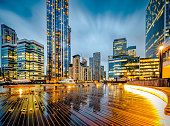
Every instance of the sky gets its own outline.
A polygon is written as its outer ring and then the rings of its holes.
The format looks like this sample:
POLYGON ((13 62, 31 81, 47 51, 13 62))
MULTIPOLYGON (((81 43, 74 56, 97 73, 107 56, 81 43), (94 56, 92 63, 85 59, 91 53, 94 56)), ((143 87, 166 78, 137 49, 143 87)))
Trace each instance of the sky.
MULTIPOLYGON (((108 62, 107 60, 109 55, 112 55, 113 51, 113 47, 112 49, 114 39, 121 38, 127 38, 128 46, 132 46, 136 45, 137 49, 137 55, 145 58, 145 11, 148 4, 149 0, 70 0, 69 11, 69 21, 71 29, 71 52, 72 56, 76 54, 80 54, 84 58, 88 59, 92 56, 94 52, 101 52, 101 65, 104 65, 107 72, 108 68, 108 62)), ((0 0, 0 24, 5 24, 14 29, 17 33, 19 40, 25 38, 29 40, 35 40, 43 44, 45 48, 45 67, 47 63, 47 53, 46 24, 46 0, 0 0)))

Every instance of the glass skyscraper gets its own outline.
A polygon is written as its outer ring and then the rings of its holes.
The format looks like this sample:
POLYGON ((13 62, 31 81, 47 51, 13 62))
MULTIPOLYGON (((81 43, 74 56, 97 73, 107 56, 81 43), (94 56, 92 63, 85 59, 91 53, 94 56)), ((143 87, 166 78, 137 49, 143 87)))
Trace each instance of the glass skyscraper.
POLYGON ((122 38, 118 39, 115 39, 113 43, 113 56, 118 56, 127 55, 127 42, 126 38, 122 38))
POLYGON ((71 29, 69 26, 69 0, 47 0, 47 83, 54 83, 65 78, 68 78, 69 64, 70 61, 71 63, 71 56, 70 37, 71 29))
POLYGON ((1 27, 1 61, 2 75, 5 80, 8 81, 13 80, 11 79, 16 79, 17 77, 17 48, 15 47, 17 47, 16 43, 17 45, 17 35, 15 31, 14 29, 13 31, 13 29, 9 27, 4 24, 2 24, 1 27))
POLYGON ((93 80, 98 81, 100 81, 100 75, 101 61, 101 57, 100 52, 95 52, 97 53, 93 53, 93 80))
POLYGON ((169 37, 169 32, 170 27, 169 22, 170 24, 169 13, 169 0, 150 0, 149 4, 146 10, 146 23, 145 40, 145 54, 147 58, 156 57, 158 57, 158 53, 160 44, 162 44, 167 37, 169 37))

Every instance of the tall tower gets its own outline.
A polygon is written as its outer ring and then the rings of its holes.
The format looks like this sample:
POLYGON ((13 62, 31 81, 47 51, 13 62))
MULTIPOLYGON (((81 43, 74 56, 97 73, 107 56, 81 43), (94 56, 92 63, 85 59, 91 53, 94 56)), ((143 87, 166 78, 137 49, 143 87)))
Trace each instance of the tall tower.
POLYGON ((146 21, 145 36, 145 56, 148 58, 154 57, 158 57, 159 47, 165 40, 166 39, 169 37, 170 33, 170 16, 169 18, 170 8, 169 10, 170 5, 169 0, 150 0, 150 1, 146 10, 146 18, 145 23, 146 21))
POLYGON ((102 53, 99 52, 95 52, 97 53, 93 53, 93 80, 98 81, 100 81, 100 75, 101 61, 101 55, 100 54, 102 53))
POLYGON ((118 56, 127 55, 127 42, 126 38, 122 38, 118 39, 115 39, 113 43, 113 56, 118 56))
POLYGON ((70 49, 71 51, 70 44, 70 34, 71 30, 69 26, 69 0, 47 0, 47 83, 55 83, 58 81, 68 77, 69 64, 71 56, 70 49))

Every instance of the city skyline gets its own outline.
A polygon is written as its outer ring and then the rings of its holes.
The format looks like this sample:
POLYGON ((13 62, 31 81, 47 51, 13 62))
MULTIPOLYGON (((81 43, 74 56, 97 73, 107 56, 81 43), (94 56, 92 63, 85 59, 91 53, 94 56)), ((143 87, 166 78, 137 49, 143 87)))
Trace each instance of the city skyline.
MULTIPOLYGON (((71 37, 71 41, 72 51, 71 55, 80 54, 84 58, 88 60, 92 53, 97 52, 101 52, 102 56, 101 62, 105 67, 107 72, 107 56, 111 54, 113 50, 108 48, 111 44, 115 38, 126 37, 129 44, 128 46, 137 45, 137 54, 144 58, 144 47, 145 39, 144 41, 145 21, 145 10, 147 6, 149 1, 142 2, 140 1, 135 2, 136 5, 134 7, 134 1, 132 0, 125 2, 121 3, 117 1, 108 1, 102 9, 98 9, 102 7, 102 1, 98 1, 97 7, 95 4, 95 0, 91 2, 89 1, 80 1, 76 0, 74 1, 70 1, 70 25, 72 29, 71 37), (111 5, 115 6, 118 5, 123 5, 118 9, 114 9, 111 5), (124 8, 128 8, 128 10, 124 12, 124 8), (86 38, 86 39, 82 38, 82 34, 86 38), (91 31, 88 31, 90 27, 91 31)), ((0 13, 1 11, 0 18, 0 23, 3 23, 16 30, 17 34, 18 32, 19 39, 26 38, 32 39, 38 41, 44 45, 45 49, 45 66, 47 65, 46 44, 46 1, 33 1, 31 1, 17 2, 10 1, 12 2, 1 1, 0 8, 1 6, 0 13), (14 4, 20 5, 24 5, 19 9, 15 7, 10 7, 14 4), (15 20, 9 20, 10 18, 15 20)))

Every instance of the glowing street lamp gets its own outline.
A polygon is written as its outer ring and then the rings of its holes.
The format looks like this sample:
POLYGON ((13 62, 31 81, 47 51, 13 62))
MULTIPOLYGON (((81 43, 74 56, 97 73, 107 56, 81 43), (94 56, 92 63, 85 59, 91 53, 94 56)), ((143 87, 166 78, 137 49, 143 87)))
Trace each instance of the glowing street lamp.
POLYGON ((160 67, 159 65, 160 68, 159 73, 159 77, 162 78, 162 72, 163 60, 163 53, 162 53, 164 46, 160 46, 159 48, 160 52, 160 67))

